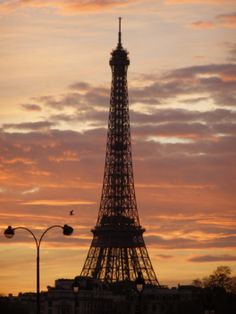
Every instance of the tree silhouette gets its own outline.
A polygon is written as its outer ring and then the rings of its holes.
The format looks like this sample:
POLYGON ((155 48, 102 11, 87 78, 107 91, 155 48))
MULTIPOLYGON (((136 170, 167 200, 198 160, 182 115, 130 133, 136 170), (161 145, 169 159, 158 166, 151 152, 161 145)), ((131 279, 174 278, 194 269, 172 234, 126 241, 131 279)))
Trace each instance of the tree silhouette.
POLYGON ((197 287, 208 288, 217 288, 215 287, 221 288, 228 292, 236 293, 236 277, 231 277, 231 268, 228 266, 218 266, 213 272, 212 274, 208 276, 203 278, 202 280, 197 278, 193 280, 192 284, 197 287))

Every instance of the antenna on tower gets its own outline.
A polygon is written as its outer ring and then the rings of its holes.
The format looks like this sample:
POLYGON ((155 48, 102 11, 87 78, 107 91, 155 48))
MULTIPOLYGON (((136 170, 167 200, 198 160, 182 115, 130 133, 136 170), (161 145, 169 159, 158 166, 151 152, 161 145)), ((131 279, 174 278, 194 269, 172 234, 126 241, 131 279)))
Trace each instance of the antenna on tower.
POLYGON ((123 45, 121 43, 121 22, 122 18, 120 16, 119 18, 119 27, 118 40, 118 46, 119 46, 123 45))

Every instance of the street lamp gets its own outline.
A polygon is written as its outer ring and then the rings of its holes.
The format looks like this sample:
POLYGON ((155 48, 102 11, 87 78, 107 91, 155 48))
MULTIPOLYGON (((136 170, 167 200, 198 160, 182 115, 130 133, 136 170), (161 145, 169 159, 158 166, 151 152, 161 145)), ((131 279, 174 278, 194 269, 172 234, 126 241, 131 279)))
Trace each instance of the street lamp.
POLYGON ((79 278, 77 275, 74 279, 74 281, 72 287, 74 294, 75 299, 74 306, 74 314, 78 313, 77 312, 77 296, 79 292, 80 288, 79 283, 79 278))
POLYGON ((135 285, 136 289, 138 292, 138 314, 141 314, 141 295, 143 291, 145 284, 145 280, 143 278, 141 270, 139 273, 138 271, 138 276, 135 281, 135 285))
POLYGON ((8 226, 8 227, 4 232, 5 237, 10 239, 11 238, 14 236, 15 232, 14 233, 15 228, 14 230, 11 226, 8 226))
POLYGON ((138 276, 135 281, 136 290, 140 293, 142 292, 144 288, 145 282, 142 275, 142 274, 141 270, 139 273, 138 271, 138 276))
POLYGON ((42 234, 39 239, 37 239, 34 233, 29 229, 25 227, 18 227, 12 228, 12 226, 8 226, 8 227, 4 232, 5 237, 10 239, 11 238, 15 235, 15 230, 20 229, 21 229, 25 230, 31 234, 35 241, 37 251, 36 260, 36 305, 37 303, 36 310, 36 314, 40 314, 40 246, 43 238, 46 233, 50 230, 54 228, 60 228, 63 230, 63 234, 67 236, 70 236, 73 232, 73 228, 66 224, 64 226, 58 225, 54 225, 46 229, 42 234))

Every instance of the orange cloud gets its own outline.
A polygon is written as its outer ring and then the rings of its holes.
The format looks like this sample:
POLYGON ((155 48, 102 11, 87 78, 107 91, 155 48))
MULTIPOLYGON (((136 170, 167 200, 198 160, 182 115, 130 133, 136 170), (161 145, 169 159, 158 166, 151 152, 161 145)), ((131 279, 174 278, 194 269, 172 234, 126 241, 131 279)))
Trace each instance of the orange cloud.
POLYGON ((95 204, 94 202, 86 200, 34 200, 30 201, 27 201, 22 204, 25 205, 37 205, 54 206, 60 206, 77 205, 86 205, 95 204))
POLYGON ((40 0, 19 0, 15 1, 7 1, 0 5, 0 12, 5 13, 21 8, 30 7, 37 7, 39 8, 50 7, 58 9, 61 13, 68 13, 70 14, 84 12, 94 12, 107 10, 118 7, 126 6, 132 3, 139 2, 136 0, 130 0, 126 1, 122 0, 118 1, 106 0, 94 0, 96 1, 88 0, 83 0, 79 1, 75 0, 50 0, 46 1, 40 0))
POLYGON ((236 261, 236 256, 230 255, 197 255, 188 259, 189 261, 194 262, 223 262, 236 261))
POLYGON ((216 19, 221 26, 228 28, 235 28, 236 26, 236 13, 231 13, 233 14, 226 14, 218 15, 216 18, 216 19))
POLYGON ((4 164, 19 164, 30 165, 34 164, 34 161, 30 160, 31 159, 17 157, 17 158, 8 159, 0 161, 4 164))
POLYGON ((213 22, 209 21, 196 21, 198 22, 194 22, 191 24, 192 28, 199 29, 208 29, 215 28, 215 26, 213 22))
POLYGON ((76 152, 74 152, 70 150, 66 151, 64 151, 60 156, 56 155, 58 156, 50 156, 47 158, 51 161, 54 161, 60 163, 60 162, 73 161, 80 161, 80 159, 76 152))
POLYGON ((203 29, 222 28, 235 28, 236 26, 236 13, 228 13, 230 14, 225 14, 214 16, 216 17, 212 20, 214 21, 205 20, 207 21, 197 21, 190 24, 191 27, 197 29, 203 29))
POLYGON ((172 5, 185 4, 197 4, 214 5, 219 5, 234 4, 235 2, 235 0, 223 0, 225 1, 219 0, 165 0, 165 3, 168 4, 172 5))

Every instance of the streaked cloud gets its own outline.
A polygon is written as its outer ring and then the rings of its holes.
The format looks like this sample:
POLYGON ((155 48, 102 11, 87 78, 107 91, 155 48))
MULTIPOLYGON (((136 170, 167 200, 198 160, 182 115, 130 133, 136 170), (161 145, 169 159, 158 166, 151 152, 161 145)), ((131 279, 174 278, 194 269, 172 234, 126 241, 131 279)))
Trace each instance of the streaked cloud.
POLYGON ((36 122, 30 122, 13 124, 4 124, 3 127, 5 129, 11 129, 16 130, 14 129, 27 130, 43 130, 48 129, 54 125, 56 124, 54 122, 44 121, 38 121, 36 122))
POLYGON ((28 194, 35 193, 39 192, 39 188, 37 187, 33 187, 35 188, 32 188, 28 190, 23 191, 22 194, 24 195, 28 194))
POLYGON ((95 203, 90 201, 84 200, 53 200, 49 199, 47 200, 37 200, 27 201, 22 204, 25 205, 38 205, 55 206, 60 206, 77 205, 88 205, 93 204, 95 203))
POLYGON ((191 24, 192 28, 197 29, 211 29, 215 27, 215 24, 213 22, 209 21, 197 21, 192 23, 191 24))
POLYGON ((156 256, 159 258, 164 259, 169 259, 173 258, 173 255, 160 254, 156 256))
MULTIPOLYGON (((140 123, 156 121, 163 121, 168 110, 162 112, 157 110, 155 106, 166 105, 171 104, 174 99, 182 106, 189 107, 190 103, 199 109, 199 104, 207 104, 210 102, 214 105, 219 107, 226 106, 234 106, 236 102, 236 65, 232 63, 226 63, 224 64, 219 64, 201 65, 171 70, 160 75, 152 75, 146 82, 145 75, 139 77, 144 82, 142 87, 131 86, 130 91, 130 98, 131 110, 133 110, 134 122, 136 118, 140 123), (145 114, 142 109, 137 109, 136 103, 142 103, 148 113, 145 114)), ((88 127, 89 120, 91 127, 105 126, 106 113, 108 108, 109 88, 101 86, 93 86, 81 81, 70 85, 70 89, 66 92, 60 95, 51 95, 36 97, 33 99, 40 108, 45 106, 55 111, 49 118, 52 121, 37 121, 33 123, 23 123, 18 125, 10 124, 4 124, 4 128, 35 129, 45 128, 56 125, 59 121, 70 122, 86 121, 87 125, 83 127, 88 127), (69 108, 72 110, 70 114, 62 112, 69 108), (55 113, 59 111, 62 113, 55 113)), ((175 114, 184 119, 184 114, 192 115, 194 111, 187 111, 176 110, 175 114)), ((197 113, 200 120, 200 112, 197 113)), ((171 114, 175 111, 169 111, 171 114)))
POLYGON ((221 26, 231 28, 236 28, 236 12, 233 13, 217 15, 216 18, 216 20, 221 26))
MULTIPOLYGON (((195 4, 212 5, 222 5, 222 0, 165 0, 165 3, 170 4, 195 4)), ((224 0, 224 5, 227 4, 234 4, 234 0, 224 0)))
POLYGON ((209 65, 202 65, 173 70, 168 73, 163 74, 161 77, 153 77, 153 81, 141 88, 133 88, 131 91, 131 101, 134 102, 138 101, 147 104, 160 104, 160 102, 165 104, 167 100, 183 96, 198 94, 204 95, 212 98, 216 105, 234 106, 236 99, 235 91, 236 83, 236 68, 235 64, 213 64, 209 65))
POLYGON ((98 12, 104 10, 108 10, 113 8, 126 6, 139 1, 135 0, 131 0, 125 1, 120 0, 116 1, 106 0, 94 0, 96 1, 88 0, 79 0, 81 1, 73 0, 49 0, 45 1, 41 0, 8 0, 0 2, 0 11, 4 12, 8 12, 20 8, 31 7, 42 8, 49 7, 57 9, 61 13, 73 14, 87 12, 98 12))
POLYGON ((232 43, 228 42, 230 43, 226 43, 226 47, 227 47, 229 54, 229 58, 228 56, 229 61, 234 62, 236 61, 236 43, 232 43))
POLYGON ((28 111, 41 111, 42 109, 39 105, 35 104, 24 104, 20 105, 23 106, 21 107, 28 111))
POLYGON ((206 20, 198 21, 191 23, 191 26, 196 29, 209 29, 218 27, 229 28, 236 28, 236 13, 230 13, 228 14, 222 14, 215 16, 216 17, 212 20, 206 20))
POLYGON ((201 241, 192 239, 185 237, 180 237, 176 238, 166 239, 160 236, 147 236, 146 234, 146 240, 149 245, 153 245, 157 248, 166 249, 197 249, 218 248, 218 249, 225 248, 232 248, 232 249, 236 247, 236 234, 235 236, 231 236, 219 237, 211 240, 207 240, 201 241))
POLYGON ((236 261, 236 256, 230 255, 198 255, 200 256, 195 256, 188 259, 191 262, 223 262, 236 261))

